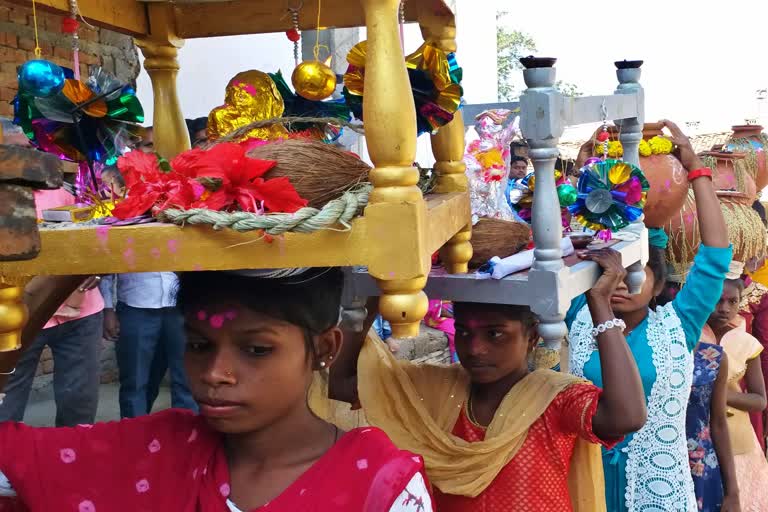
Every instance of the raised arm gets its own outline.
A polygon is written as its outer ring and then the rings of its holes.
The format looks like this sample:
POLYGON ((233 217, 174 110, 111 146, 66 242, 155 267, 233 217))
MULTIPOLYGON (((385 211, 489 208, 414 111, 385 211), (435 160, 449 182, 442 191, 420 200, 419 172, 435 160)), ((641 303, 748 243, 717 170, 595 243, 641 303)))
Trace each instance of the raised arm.
MULTIPOLYGON (((622 327, 612 327, 597 335, 597 341, 602 373, 603 389, 592 423, 593 432, 601 439, 617 438, 640 429, 645 423, 647 416, 644 390, 636 363, 627 344, 622 327)), ((615 251, 608 249, 586 252, 582 257, 597 263, 602 267, 603 273, 599 280, 587 294, 587 302, 595 327, 616 319, 610 301, 617 287, 624 279, 626 271, 621 264, 621 256, 615 251)))
POLYGON ((336 400, 353 404, 358 404, 357 381, 357 362, 365 340, 378 313, 378 297, 370 297, 367 302, 365 310, 366 316, 359 331, 359 320, 354 317, 354 313, 345 311, 342 321, 343 340, 342 349, 330 369, 329 388, 329 397, 336 400))
POLYGON ((743 392, 730 389, 728 393, 727 404, 731 407, 743 411, 751 412, 756 411, 762 411, 766 409, 766 391, 759 357, 755 357, 747 362, 747 368, 744 379, 746 390, 743 392))
POLYGON ((728 389, 727 385, 728 369, 728 362, 727 355, 723 351, 718 375, 714 385, 711 403, 711 435, 721 471, 724 490, 724 499, 721 512, 735 512, 739 510, 739 491, 735 471, 733 455, 727 421, 727 403, 728 389))
MULTIPOLYGON (((691 184, 695 197, 701 240, 705 246, 717 248, 725 248, 729 246, 728 232, 711 177, 700 177, 693 180, 691 184)), ((689 173, 704 168, 702 161, 694 151, 689 139, 676 124, 668 120, 661 121, 670 132, 672 142, 677 146, 679 159, 689 173)))

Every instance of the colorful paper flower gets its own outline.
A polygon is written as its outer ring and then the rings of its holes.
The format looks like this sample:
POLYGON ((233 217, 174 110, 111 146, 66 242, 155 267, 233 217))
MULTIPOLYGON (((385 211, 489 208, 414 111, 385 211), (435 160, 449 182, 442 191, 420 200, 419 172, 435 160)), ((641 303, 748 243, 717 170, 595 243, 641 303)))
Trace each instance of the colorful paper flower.
POLYGON ((584 167, 578 183, 578 197, 575 203, 568 208, 570 212, 583 226, 596 231, 606 230, 615 231, 622 229, 642 216, 649 185, 641 170, 636 166, 617 160, 607 160, 584 167))
POLYGON ((194 208, 205 208, 218 211, 244 211, 258 213, 292 213, 307 205, 307 201, 300 197, 288 178, 282 177, 265 180, 264 176, 276 163, 247 157, 248 144, 226 143, 216 145, 207 150, 197 148, 185 152, 168 162, 155 155, 141 152, 132 152, 118 160, 118 166, 125 176, 128 197, 119 203, 113 211, 115 217, 125 219, 142 215, 151 210, 153 214, 169 208, 189 209, 194 208))

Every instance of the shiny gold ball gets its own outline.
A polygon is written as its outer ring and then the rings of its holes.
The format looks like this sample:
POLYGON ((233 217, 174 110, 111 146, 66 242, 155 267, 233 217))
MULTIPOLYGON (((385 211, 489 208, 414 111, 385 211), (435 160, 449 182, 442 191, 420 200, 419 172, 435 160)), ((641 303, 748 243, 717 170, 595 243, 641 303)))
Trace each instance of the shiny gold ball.
POLYGON ((332 69, 327 65, 318 61, 305 61, 298 65, 295 69, 292 75, 292 82, 297 94, 308 100, 315 101, 320 101, 331 96, 335 90, 337 81, 336 76, 332 69))

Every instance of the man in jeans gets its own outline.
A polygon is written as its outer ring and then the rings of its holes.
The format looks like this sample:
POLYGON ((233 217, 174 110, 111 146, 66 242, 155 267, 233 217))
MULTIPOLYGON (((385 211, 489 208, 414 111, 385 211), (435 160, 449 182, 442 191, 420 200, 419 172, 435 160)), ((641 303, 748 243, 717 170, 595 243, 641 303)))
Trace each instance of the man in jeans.
POLYGON ((105 303, 104 332, 106 337, 116 338, 116 352, 120 383, 119 398, 121 417, 125 418, 141 416, 150 413, 166 370, 170 368, 172 407, 177 408, 198 409, 188 387, 183 361, 185 346, 183 318, 175 303, 175 294, 178 283, 175 273, 164 272, 160 273, 137 273, 106 276, 102 279, 101 288, 105 303))
MULTIPOLYGON (((93 423, 96 417, 100 376, 100 362, 103 300, 98 288, 99 278, 93 277, 85 281, 57 312, 21 357, 4 390, 6 395, 0 406, 0 421, 22 421, 41 354, 46 345, 51 349, 54 365, 53 383, 56 408, 55 426, 73 426, 93 423)), ((74 203, 74 196, 62 189, 48 191, 36 191, 35 196, 38 218, 42 217, 42 210, 74 203)))

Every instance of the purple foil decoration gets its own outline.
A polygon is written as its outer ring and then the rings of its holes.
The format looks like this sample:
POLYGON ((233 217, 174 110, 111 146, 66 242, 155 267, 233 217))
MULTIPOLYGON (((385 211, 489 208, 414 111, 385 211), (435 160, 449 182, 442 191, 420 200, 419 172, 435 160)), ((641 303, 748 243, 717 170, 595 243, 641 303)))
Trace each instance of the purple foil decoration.
POLYGON ((612 233, 611 231, 606 229, 607 230, 602 230, 597 232, 596 237, 606 243, 612 240, 612 233))

